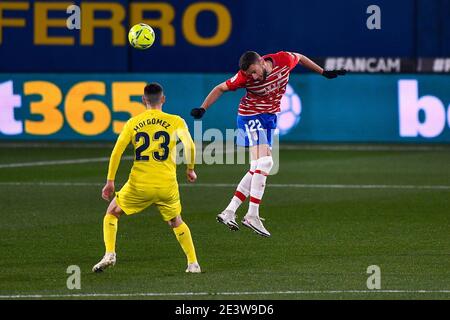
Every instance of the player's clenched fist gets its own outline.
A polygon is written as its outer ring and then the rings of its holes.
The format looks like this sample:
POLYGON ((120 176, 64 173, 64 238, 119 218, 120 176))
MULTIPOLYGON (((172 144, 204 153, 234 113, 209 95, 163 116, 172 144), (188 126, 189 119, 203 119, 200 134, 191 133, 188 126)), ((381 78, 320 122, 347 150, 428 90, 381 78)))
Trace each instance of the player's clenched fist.
POLYGON ((107 201, 110 201, 115 190, 114 182, 109 180, 108 180, 103 189, 102 190, 102 198, 107 201))
POLYGON ((202 118, 202 117, 206 111, 204 108, 193 108, 191 111, 191 117, 192 115, 195 119, 199 119, 202 118))
POLYGON ((194 170, 188 169, 186 173, 187 173, 187 177, 188 181, 192 183, 196 181, 197 177, 197 176, 194 170))

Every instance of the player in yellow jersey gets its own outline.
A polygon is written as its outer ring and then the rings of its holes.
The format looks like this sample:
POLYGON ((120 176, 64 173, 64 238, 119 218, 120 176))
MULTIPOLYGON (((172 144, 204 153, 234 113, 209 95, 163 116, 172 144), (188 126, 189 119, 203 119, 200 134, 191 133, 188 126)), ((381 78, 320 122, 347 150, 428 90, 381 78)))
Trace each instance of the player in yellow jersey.
POLYGON ((181 217, 181 207, 176 176, 176 147, 177 137, 183 142, 185 156, 187 161, 187 178, 189 182, 194 182, 197 177, 194 170, 195 154, 195 147, 185 122, 181 117, 163 112, 162 107, 165 101, 165 96, 162 87, 156 83, 150 83, 144 88, 143 102, 148 110, 128 120, 119 136, 111 155, 108 172, 107 181, 102 191, 102 197, 107 201, 111 200, 115 190, 114 181, 121 157, 128 144, 132 143, 134 147, 135 159, 128 181, 110 202, 103 222, 104 238, 106 252, 102 260, 92 268, 94 272, 100 272, 116 263, 116 257, 115 248, 118 220, 122 214, 131 215, 139 212, 153 204, 157 206, 163 218, 172 227, 176 237, 186 255, 188 265, 186 272, 197 273, 201 272, 196 256, 190 230, 181 217))

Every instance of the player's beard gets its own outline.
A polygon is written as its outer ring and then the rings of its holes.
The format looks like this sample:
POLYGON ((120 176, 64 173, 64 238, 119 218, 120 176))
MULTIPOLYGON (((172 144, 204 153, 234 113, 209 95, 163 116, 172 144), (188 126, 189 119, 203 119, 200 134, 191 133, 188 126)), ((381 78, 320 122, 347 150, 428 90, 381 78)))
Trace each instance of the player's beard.
POLYGON ((268 75, 268 73, 266 69, 263 69, 263 77, 262 81, 265 81, 268 75))

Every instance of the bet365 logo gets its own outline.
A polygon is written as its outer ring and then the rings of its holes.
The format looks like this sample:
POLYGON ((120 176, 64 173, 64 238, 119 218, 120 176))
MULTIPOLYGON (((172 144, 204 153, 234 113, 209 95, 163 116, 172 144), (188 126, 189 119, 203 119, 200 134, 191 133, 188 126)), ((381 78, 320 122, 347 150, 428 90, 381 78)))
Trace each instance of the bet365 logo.
POLYGON ((400 137, 414 137, 433 138, 437 137, 443 133, 446 126, 450 128, 450 103, 447 110, 443 102, 437 97, 430 95, 426 95, 419 97, 418 84, 418 80, 400 80, 398 83, 399 108, 400 137))

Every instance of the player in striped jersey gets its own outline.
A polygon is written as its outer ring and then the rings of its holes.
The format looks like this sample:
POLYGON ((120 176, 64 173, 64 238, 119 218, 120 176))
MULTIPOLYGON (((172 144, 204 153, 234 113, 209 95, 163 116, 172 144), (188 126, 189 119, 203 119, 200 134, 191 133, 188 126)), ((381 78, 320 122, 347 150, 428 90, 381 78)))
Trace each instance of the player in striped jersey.
POLYGON ((199 120, 211 105, 225 92, 245 88, 247 92, 240 102, 238 111, 237 124, 239 131, 236 144, 250 148, 251 160, 250 169, 241 180, 231 201, 225 210, 217 216, 217 220, 226 225, 232 230, 238 230, 239 226, 236 222, 236 209, 250 196, 249 210, 242 220, 242 224, 260 235, 270 237, 269 233, 262 223, 259 214, 259 205, 265 190, 266 178, 273 165, 271 153, 272 136, 277 124, 277 114, 280 110, 281 99, 285 92, 291 70, 299 64, 330 79, 346 74, 346 70, 325 70, 305 56, 297 53, 283 51, 273 54, 269 54, 261 57, 257 52, 247 51, 241 57, 239 63, 240 70, 234 77, 216 86, 207 97, 200 108, 193 108, 190 115, 199 120))

